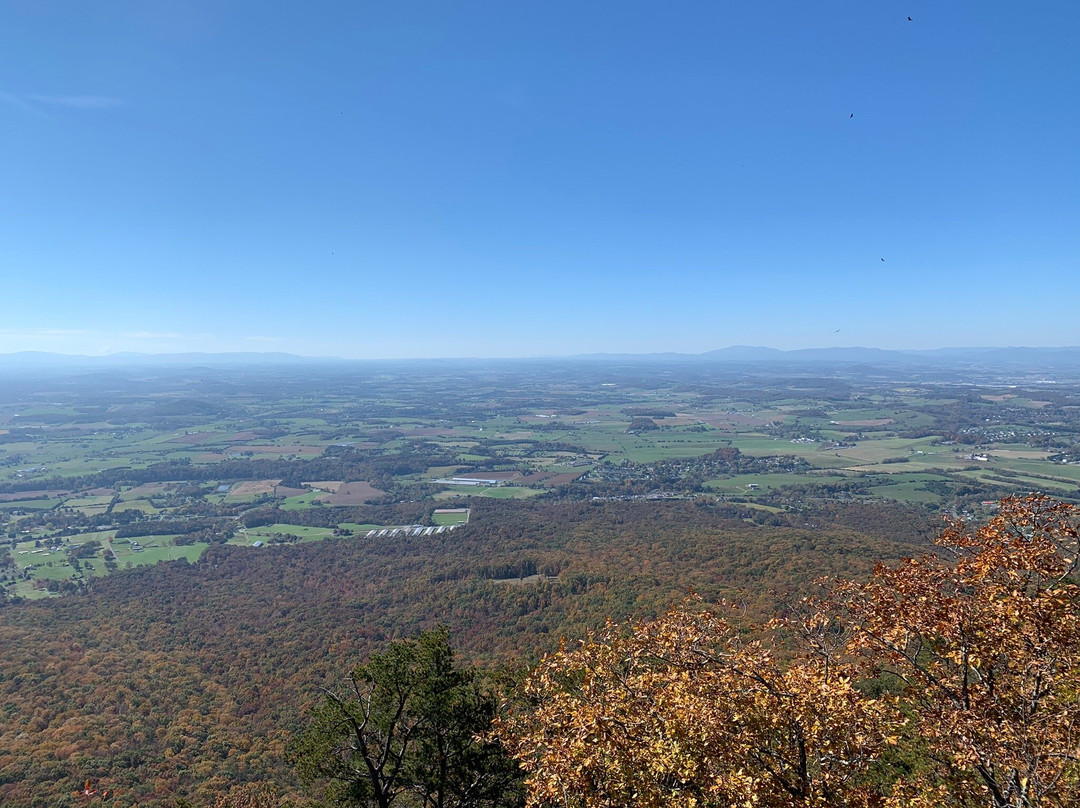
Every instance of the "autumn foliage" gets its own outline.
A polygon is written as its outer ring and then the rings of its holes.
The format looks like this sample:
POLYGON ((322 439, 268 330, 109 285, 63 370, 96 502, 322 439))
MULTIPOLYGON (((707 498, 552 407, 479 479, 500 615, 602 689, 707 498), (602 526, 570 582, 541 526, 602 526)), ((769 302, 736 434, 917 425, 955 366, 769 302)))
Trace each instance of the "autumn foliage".
POLYGON ((652 623, 612 626, 580 645, 548 656, 527 680, 523 701, 497 724, 497 732, 528 773, 531 806, 888 806, 979 806, 1012 808, 1080 806, 1080 592, 1074 579, 1079 552, 1076 509, 1039 497, 1005 500, 997 517, 976 531, 952 522, 937 539, 937 552, 893 566, 879 566, 867 583, 839 582, 825 598, 804 601, 782 619, 749 630, 720 608, 691 601, 652 623))
MULTIPOLYGON (((658 615, 691 587, 712 599, 746 590, 753 614, 772 614, 778 597, 792 599, 824 574, 865 577, 876 559, 904 557, 925 546, 925 517, 913 508, 847 503, 787 515, 684 501, 586 502, 514 501, 477 498, 468 530, 389 542, 361 537, 260 548, 213 546, 196 565, 179 562, 145 566, 94 580, 94 590, 83 595, 0 606, 0 806, 14 808, 77 806, 87 779, 115 807, 174 808, 180 797, 205 808, 235 786, 272 781, 288 799, 299 800, 302 786, 285 754, 290 740, 306 726, 325 685, 335 690, 355 663, 386 649, 388 643, 446 623, 462 663, 530 662, 557 648, 560 635, 579 637, 603 623, 603 616, 658 615), (518 585, 518 576, 560 575, 518 585)), ((417 504, 376 508, 373 520, 402 525, 418 518, 417 504)), ((293 512, 315 521, 320 509, 293 512)))
POLYGON ((925 746, 925 764, 920 775, 900 784, 897 791, 923 801, 918 804, 1012 806, 1080 806, 1080 592, 1076 580, 1080 538, 1075 507, 1039 497, 1003 501, 999 515, 983 528, 971 532, 962 524, 951 524, 937 540, 941 554, 908 561, 895 568, 879 567, 869 584, 840 586, 836 597, 852 630, 848 649, 866 665, 868 675, 891 675, 903 684, 904 707, 912 714, 912 732, 925 746))

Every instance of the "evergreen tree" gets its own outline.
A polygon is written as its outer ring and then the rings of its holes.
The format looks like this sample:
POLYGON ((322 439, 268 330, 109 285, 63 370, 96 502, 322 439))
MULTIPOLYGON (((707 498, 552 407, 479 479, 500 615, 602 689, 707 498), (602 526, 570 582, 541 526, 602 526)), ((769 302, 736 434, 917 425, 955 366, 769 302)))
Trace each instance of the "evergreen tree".
POLYGON ((291 756, 303 781, 311 784, 324 782, 327 800, 336 805, 386 808, 396 805, 430 808, 501 808, 522 803, 521 773, 496 741, 485 738, 495 714, 496 699, 479 684, 474 670, 456 665, 445 627, 424 633, 417 640, 396 642, 352 671, 345 694, 327 691, 324 703, 316 710, 311 724, 294 745, 291 756))

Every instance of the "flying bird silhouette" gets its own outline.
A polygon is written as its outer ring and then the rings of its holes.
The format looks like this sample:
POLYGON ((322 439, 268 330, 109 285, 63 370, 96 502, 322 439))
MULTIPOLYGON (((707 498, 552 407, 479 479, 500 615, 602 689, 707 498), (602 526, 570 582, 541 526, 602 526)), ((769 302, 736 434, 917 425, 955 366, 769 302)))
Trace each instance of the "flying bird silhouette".
POLYGON ((854 113, 851 113, 849 116, 849 118, 853 118, 854 117, 854 113))
POLYGON ((913 21, 913 18, 910 16, 908 16, 907 19, 907 21, 913 21))
POLYGON ((880 258, 880 259, 883 263, 885 260, 884 258, 880 258))

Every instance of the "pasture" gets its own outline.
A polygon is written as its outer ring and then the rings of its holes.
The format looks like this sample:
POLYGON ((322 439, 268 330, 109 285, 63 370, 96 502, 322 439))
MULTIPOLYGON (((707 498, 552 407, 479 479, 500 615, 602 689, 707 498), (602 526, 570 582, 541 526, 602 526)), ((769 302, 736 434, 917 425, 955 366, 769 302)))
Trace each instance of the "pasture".
MULTIPOLYGON (((836 496, 913 503, 935 511, 966 508, 1004 493, 1037 490, 1080 500, 1080 385, 1072 377, 1036 384, 996 372, 903 377, 850 367, 785 370, 761 366, 614 363, 558 366, 380 365, 345 375, 337 371, 277 369, 216 377, 170 371, 113 384, 91 377, 66 377, 47 394, 0 384, 0 523, 17 565, 26 564, 34 541, 78 543, 92 531, 103 535, 131 522, 195 518, 242 519, 251 510, 278 508, 287 512, 341 508, 341 528, 362 535, 388 518, 384 509, 421 503, 450 505, 471 497, 513 499, 548 496, 696 495, 702 479, 711 494, 773 508, 834 496, 832 483, 844 483, 836 496), (511 484, 493 487, 431 485, 431 480, 485 474, 509 477, 511 484), (729 453, 703 460, 719 449, 739 449, 737 463, 729 453)), ((121 567, 197 556, 203 546, 178 547, 167 538, 146 536, 141 553, 116 540, 121 567)), ((238 533, 232 543, 249 545, 291 535, 308 542, 333 537, 335 528, 279 524, 238 533)), ((49 555, 48 581, 65 574, 63 551, 49 555)), ((304 521, 330 525, 334 516, 306 514, 304 521)), ((454 524, 441 514, 435 524, 454 524)))

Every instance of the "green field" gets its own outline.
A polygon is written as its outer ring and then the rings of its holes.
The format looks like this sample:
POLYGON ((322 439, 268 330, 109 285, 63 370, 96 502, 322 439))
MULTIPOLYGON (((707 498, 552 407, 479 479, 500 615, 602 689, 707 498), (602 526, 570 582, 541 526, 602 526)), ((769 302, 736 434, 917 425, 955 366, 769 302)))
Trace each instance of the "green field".
POLYGON ((64 500, 56 498, 46 499, 24 500, 9 502, 0 502, 0 509, 7 510, 49 510, 63 504, 64 500))
MULTIPOLYGON (((77 544, 88 531, 105 534, 131 522, 199 518, 221 525, 277 523, 237 533, 232 544, 269 543, 287 535, 314 542, 347 532, 361 535, 399 517, 368 508, 451 504, 473 498, 510 500, 567 495, 571 500, 694 497, 704 491, 770 508, 810 507, 822 500, 859 498, 924 506, 930 513, 960 512, 1004 494, 1037 490, 1080 501, 1080 384, 1070 377, 1039 385, 993 373, 902 379, 849 367, 822 370, 823 376, 756 367, 608 364, 594 366, 501 368, 382 365, 351 374, 277 369, 223 381, 171 370, 110 386, 92 377, 64 377, 46 394, 0 384, 0 494, 27 500, 0 501, 0 530, 8 537, 16 574, 34 540, 77 544), (296 489, 305 481, 364 482, 386 493, 379 505, 333 506, 314 490, 286 498, 275 490, 240 498, 216 489, 270 478, 296 489), (486 471, 540 476, 534 482, 490 487, 432 486, 431 479, 486 471), (289 512, 316 511, 303 519, 321 527, 289 525, 289 512), (246 521, 250 511, 274 514, 246 521)), ((197 556, 203 546, 175 547, 168 538, 147 536, 140 554, 115 541, 122 567, 197 556)), ((64 549, 52 555, 41 580, 57 580, 65 572, 64 549)), ((400 517, 430 523, 430 511, 408 507, 400 517)), ((439 516, 435 524, 455 524, 454 518, 439 516)))
POLYGON ((281 506, 282 510, 302 510, 312 507, 314 502, 323 494, 313 491, 309 493, 287 498, 282 501, 281 506))
POLYGON ((376 524, 366 523, 352 523, 347 522, 338 524, 340 528, 351 531, 356 534, 360 534, 362 535, 373 529, 381 529, 386 526, 376 524))
POLYGON ((297 536, 302 541, 314 541, 332 538, 334 534, 334 528, 315 527, 286 524, 276 524, 255 528, 248 528, 242 533, 237 535, 246 537, 245 545, 258 540, 264 541, 275 539, 279 539, 283 536, 297 536))
POLYGON ((472 494, 488 498, 497 499, 525 499, 540 495, 544 492, 539 489, 521 487, 517 486, 500 486, 484 488, 479 492, 472 494))
POLYGON ((437 513, 432 515, 432 521, 437 525, 454 525, 467 523, 469 516, 467 513, 457 514, 439 514, 437 513))

